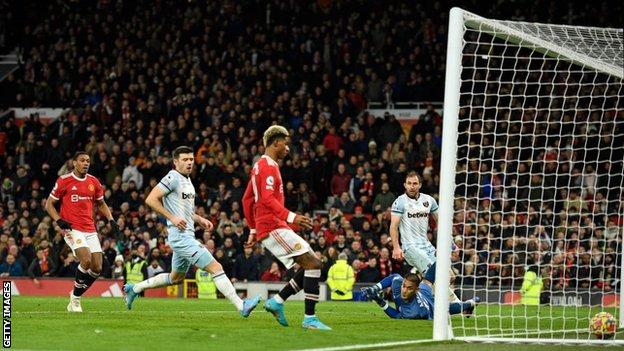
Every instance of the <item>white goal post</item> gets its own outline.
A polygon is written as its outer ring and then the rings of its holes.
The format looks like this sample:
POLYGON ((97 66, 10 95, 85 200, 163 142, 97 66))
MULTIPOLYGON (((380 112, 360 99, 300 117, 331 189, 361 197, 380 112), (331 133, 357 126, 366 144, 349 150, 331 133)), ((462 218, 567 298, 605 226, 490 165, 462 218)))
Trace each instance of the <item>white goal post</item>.
POLYGON ((624 344, 624 294, 620 294, 624 282, 623 255, 624 217, 624 30, 614 28, 600 28, 487 19, 458 8, 450 10, 448 34, 441 167, 433 339, 438 340, 458 339, 469 341, 609 344, 624 344), (453 287, 462 300, 478 296, 483 301, 471 318, 448 315, 448 291, 451 270, 456 275, 453 287), (589 322, 596 312, 609 311, 619 322, 618 334, 611 340, 598 340, 589 331, 589 322), (460 247, 459 252, 451 253, 452 241, 460 247))

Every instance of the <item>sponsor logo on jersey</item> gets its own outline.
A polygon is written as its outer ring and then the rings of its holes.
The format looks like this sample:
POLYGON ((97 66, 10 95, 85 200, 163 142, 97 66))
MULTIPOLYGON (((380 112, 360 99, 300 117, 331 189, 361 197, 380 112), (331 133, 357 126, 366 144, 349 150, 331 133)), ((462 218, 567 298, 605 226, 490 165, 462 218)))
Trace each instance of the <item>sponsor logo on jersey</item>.
POLYGON ((76 194, 72 194, 70 198, 71 202, 77 202, 81 200, 91 200, 94 198, 90 196, 80 196, 76 194))
POLYGON ((416 218, 423 218, 428 217, 429 214, 427 213, 422 212, 416 213, 409 213, 408 211, 408 215, 407 213, 409 219, 416 218))
POLYGON ((195 198, 195 194, 193 193, 182 193, 182 199, 185 200, 189 199, 193 199, 195 198))
POLYGON ((274 190, 273 185, 274 187, 274 181, 275 183, 273 176, 268 176, 266 179, 266 189, 269 190, 274 190))

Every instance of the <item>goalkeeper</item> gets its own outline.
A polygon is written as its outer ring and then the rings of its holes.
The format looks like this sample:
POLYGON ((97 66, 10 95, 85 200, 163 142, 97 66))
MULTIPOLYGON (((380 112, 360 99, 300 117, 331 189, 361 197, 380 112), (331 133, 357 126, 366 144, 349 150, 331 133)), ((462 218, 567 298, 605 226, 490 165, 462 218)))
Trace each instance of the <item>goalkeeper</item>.
MULTIPOLYGON (((362 289, 362 293, 367 299, 375 301, 384 311, 388 316, 394 319, 424 319, 433 320, 434 306, 433 285, 435 281, 435 262, 427 271, 422 279, 416 274, 408 273, 404 278, 397 274, 390 275, 375 285, 362 289), (393 297, 395 303, 395 307, 391 307, 384 297, 386 288, 391 288, 393 297)), ((477 297, 463 302, 451 302, 449 305, 449 315, 458 314, 463 312, 465 316, 470 316, 473 312, 475 307, 481 300, 477 297)))

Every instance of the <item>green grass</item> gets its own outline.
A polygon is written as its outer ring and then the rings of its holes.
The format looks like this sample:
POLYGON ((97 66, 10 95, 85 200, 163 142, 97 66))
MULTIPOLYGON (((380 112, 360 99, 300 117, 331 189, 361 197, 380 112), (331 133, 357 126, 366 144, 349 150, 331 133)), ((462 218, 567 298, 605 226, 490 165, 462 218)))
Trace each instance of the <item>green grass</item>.
MULTIPOLYGON (((249 319, 242 319, 229 303, 223 300, 211 301, 142 298, 136 301, 133 311, 126 311, 121 298, 83 298, 82 304, 85 312, 81 314, 71 314, 65 311, 68 299, 62 298, 16 297, 12 300, 12 346, 16 349, 49 350, 155 350, 167 349, 179 351, 194 350, 290 350, 402 341, 430 339, 432 334, 432 321, 391 320, 372 303, 349 303, 323 302, 318 305, 318 316, 335 330, 329 332, 305 331, 300 326, 304 303, 292 301, 286 304, 287 316, 291 325, 287 328, 279 326, 271 316, 259 307, 249 319)), ((472 344, 457 342, 447 343, 414 344, 384 348, 394 350, 425 350, 430 351, 477 350, 481 351, 498 350, 537 350, 536 345, 472 344)), ((502 326, 509 328, 510 314, 524 314, 524 310, 505 307, 501 310, 493 306, 479 306, 477 319, 453 318, 455 325, 462 323, 467 327, 472 327, 476 320, 480 328, 485 328, 483 312, 487 311, 493 316, 503 312, 502 326)), ((539 346, 539 351, 552 350, 571 351, 587 349, 583 346, 539 346)), ((489 321, 492 326, 499 323, 498 317, 490 317, 489 321)), ((608 348, 614 350, 624 348, 608 348)))

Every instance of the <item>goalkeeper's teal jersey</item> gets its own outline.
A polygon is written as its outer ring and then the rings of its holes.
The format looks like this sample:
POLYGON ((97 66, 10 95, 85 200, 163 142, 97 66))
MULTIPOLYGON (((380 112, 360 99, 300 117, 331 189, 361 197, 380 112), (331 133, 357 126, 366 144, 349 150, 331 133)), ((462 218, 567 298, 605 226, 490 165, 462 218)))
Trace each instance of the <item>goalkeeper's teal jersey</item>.
POLYGON ((413 245, 417 247, 427 247, 431 245, 427 236, 427 232, 429 227, 429 218, 430 214, 435 213, 438 209, 438 205, 435 199, 429 195, 421 193, 417 198, 411 198, 406 194, 399 196, 394 202, 391 209, 393 215, 401 215, 399 227, 400 239, 403 246, 409 245, 413 245))

